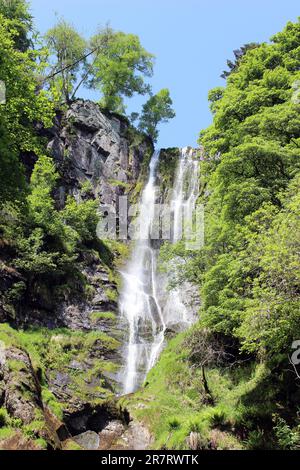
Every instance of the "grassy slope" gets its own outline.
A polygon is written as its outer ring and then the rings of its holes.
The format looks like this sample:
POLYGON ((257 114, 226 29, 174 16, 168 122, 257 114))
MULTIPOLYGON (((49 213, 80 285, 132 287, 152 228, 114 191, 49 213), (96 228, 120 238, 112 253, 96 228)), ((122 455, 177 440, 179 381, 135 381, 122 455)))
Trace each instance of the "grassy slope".
MULTIPOLYGON (((118 366, 110 360, 101 360, 96 358, 92 361, 89 355, 94 346, 101 344, 101 349, 109 355, 120 346, 118 341, 99 331, 83 332, 64 329, 50 330, 43 328, 28 330, 15 330, 6 324, 0 324, 0 342, 7 348, 13 346, 26 351, 29 355, 35 372, 40 381, 41 389, 41 396, 43 403, 59 420, 63 420, 63 411, 68 404, 59 401, 48 388, 47 377, 58 372, 67 372, 71 380, 69 388, 73 395, 73 399, 97 405, 101 404, 112 399, 113 393, 104 386, 103 373, 109 373, 115 371, 118 366), (73 370, 68 366, 73 359, 84 364, 87 359, 90 365, 82 370, 73 370)), ((39 440, 39 431, 44 425, 44 416, 39 416, 37 420, 28 425, 24 426, 21 420, 10 417, 4 407, 0 409, 0 441, 12 436, 16 433, 21 433, 26 438, 30 438, 44 447, 47 443, 39 440)), ((10 361, 9 368, 17 373, 18 363, 14 364, 10 361)), ((24 389, 24 398, 27 393, 24 389)))
POLYGON ((143 388, 133 395, 122 400, 122 404, 127 406, 134 417, 144 422, 154 436, 153 448, 182 449, 190 448, 187 439, 191 432, 196 432, 199 436, 199 447, 204 448, 231 449, 242 449, 271 448, 278 447, 273 433, 272 413, 276 413, 280 404, 276 403, 276 386, 269 370, 265 364, 251 363, 232 368, 219 369, 213 368, 207 371, 207 378, 210 390, 214 399, 214 405, 209 404, 203 387, 201 374, 199 368, 192 368, 188 360, 188 352, 184 340, 190 333, 182 334, 171 340, 156 366, 149 374, 143 388))

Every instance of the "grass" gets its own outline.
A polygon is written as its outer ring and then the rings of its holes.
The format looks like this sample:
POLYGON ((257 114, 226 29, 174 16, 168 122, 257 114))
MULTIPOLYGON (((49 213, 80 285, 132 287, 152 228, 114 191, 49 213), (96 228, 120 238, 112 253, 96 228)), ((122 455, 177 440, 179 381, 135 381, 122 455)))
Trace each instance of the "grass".
MULTIPOLYGON (((118 348, 120 343, 115 339, 100 331, 85 332, 62 329, 49 330, 45 328, 38 328, 26 330, 15 330, 6 324, 0 324, 0 339, 2 348, 13 346, 24 350, 29 354, 32 364, 41 384, 41 395, 43 403, 59 420, 63 420, 63 411, 65 407, 65 403, 59 401, 48 387, 46 377, 55 378, 57 372, 66 373, 70 380, 69 388, 74 398, 97 405, 112 397, 112 392, 106 388, 104 373, 117 372, 118 366, 111 359, 111 353, 118 348), (73 360, 80 364, 78 368, 69 367, 73 360), (91 354, 94 349, 95 353, 91 354)), ((24 427, 21 421, 11 418, 4 409, 0 409, 0 426, 12 428, 19 427, 27 437, 36 439, 41 437, 40 432, 44 424, 44 416, 39 416, 28 426, 24 427)), ((20 361, 12 360, 7 362, 14 373, 18 373, 25 365, 20 361)), ((103 312, 104 317, 111 319, 115 317, 110 312, 103 312)), ((22 393, 25 399, 28 391, 24 389, 22 393)))
POLYGON ((70 439, 66 440, 63 447, 63 450, 68 451, 81 451, 84 449, 81 446, 74 441, 70 439))
POLYGON ((121 180, 113 179, 109 179, 108 182, 113 186, 121 188, 125 190, 125 193, 130 191, 131 187, 132 189, 132 184, 120 181, 121 180))
POLYGON ((59 420, 63 420, 63 412, 64 404, 59 402, 54 395, 48 388, 44 387, 43 386, 41 395, 42 397, 42 401, 59 420))
MULTIPOLYGON (((191 433, 197 433, 201 448, 205 448, 209 443, 213 443, 214 447, 220 449, 232 449, 249 448, 248 444, 241 438, 238 431, 246 424, 250 430, 257 431, 258 421, 271 416, 275 406, 274 392, 270 378, 271 374, 266 365, 254 363, 223 370, 215 368, 207 370, 207 378, 210 390, 214 399, 214 405, 209 404, 203 387, 200 369, 192 368, 188 360, 188 353, 184 340, 187 333, 182 333, 170 341, 157 364, 148 374, 144 387, 131 396, 121 399, 121 405, 127 407, 135 418, 144 422, 154 436, 153 449, 165 448, 170 449, 189 449, 188 439, 191 433), (262 386, 265 391, 263 400, 259 391, 262 386)), ((258 440, 257 433, 249 437, 253 441, 258 440)))
POLYGON ((13 428, 9 427, 4 427, 0 428, 0 441, 3 440, 7 439, 11 437, 15 434, 15 430, 13 428))
POLYGON ((97 322, 99 320, 110 320, 115 321, 116 319, 116 314, 113 312, 102 312, 94 311, 90 316, 90 318, 93 323, 97 322))
POLYGON ((0 408, 0 428, 5 427, 9 422, 9 416, 6 409, 4 408, 0 408))
POLYGON ((111 289, 107 288, 106 290, 105 288, 105 294, 107 297, 109 301, 113 302, 117 302, 118 298, 118 293, 115 289, 111 289))
POLYGON ((39 438, 35 440, 36 445, 42 450, 47 450, 48 446, 48 445, 45 439, 41 438, 39 438))

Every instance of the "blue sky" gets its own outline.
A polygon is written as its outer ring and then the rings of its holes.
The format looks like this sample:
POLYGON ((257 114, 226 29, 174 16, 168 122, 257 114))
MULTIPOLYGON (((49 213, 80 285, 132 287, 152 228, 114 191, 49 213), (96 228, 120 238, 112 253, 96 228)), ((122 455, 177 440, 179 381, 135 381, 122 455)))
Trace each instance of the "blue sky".
MULTIPOLYGON (((210 89, 226 82, 219 77, 226 66, 226 60, 233 57, 232 51, 249 42, 265 42, 275 33, 281 30, 288 20, 295 21, 300 14, 299 0, 139 0, 31 0, 31 9, 38 29, 42 34, 55 23, 57 14, 70 22, 87 38, 93 34, 97 28, 109 22, 114 29, 137 34, 145 48, 156 56, 155 74, 151 81, 154 93, 167 86, 170 90, 176 112, 176 118, 166 124, 162 125, 158 145, 162 147, 196 145, 199 130, 206 127, 211 123, 211 115, 208 107, 207 94, 210 89)), ((128 107, 129 112, 138 110, 145 99, 137 97, 130 100, 128 107)), ((97 100, 98 95, 82 89, 79 94, 83 97, 97 100)))

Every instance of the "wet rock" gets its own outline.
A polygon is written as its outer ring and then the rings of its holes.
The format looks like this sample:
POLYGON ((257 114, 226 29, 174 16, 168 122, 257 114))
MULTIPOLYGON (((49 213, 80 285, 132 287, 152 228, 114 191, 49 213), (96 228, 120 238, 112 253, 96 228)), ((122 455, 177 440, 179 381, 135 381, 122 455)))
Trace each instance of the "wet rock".
POLYGON ((83 433, 75 436, 73 436, 73 440, 83 448, 83 449, 88 450, 96 450, 99 448, 100 442, 100 438, 98 434, 96 432, 92 431, 87 431, 83 433))
POLYGON ((112 420, 114 421, 109 422, 101 432, 100 435, 100 449, 103 450, 110 449, 115 442, 123 435, 125 431, 125 427, 123 423, 122 422, 117 420, 112 420))
POLYGON ((35 419, 37 409, 42 412, 42 405, 40 397, 40 388, 34 373, 30 359, 27 353, 15 347, 4 348, 6 347, 0 344, 0 379, 4 386, 3 388, 4 394, 2 398, 3 403, 10 415, 21 420, 24 424, 28 424, 35 419))
POLYGON ((168 323, 167 327, 165 331, 165 335, 167 338, 171 338, 175 336, 179 333, 187 329, 188 325, 188 324, 182 322, 178 322, 176 323, 168 323))
MULTIPOLYGON (((0 259, 0 322, 11 320, 11 317, 15 315, 15 309, 11 304, 10 306, 7 298, 7 294, 10 289, 17 284, 23 283, 24 286, 26 287, 24 283, 24 279, 16 270, 8 266, 0 259)), ((5 252, 5 242, 0 239, 0 250, 5 252)), ((2 218, 2 213, 0 215, 2 218)))
POLYGON ((152 442, 152 437, 147 428, 141 423, 135 421, 131 421, 128 426, 122 427, 117 423, 112 423, 112 427, 110 432, 110 425, 105 428, 100 434, 100 449, 105 450, 144 450, 148 449, 152 442))

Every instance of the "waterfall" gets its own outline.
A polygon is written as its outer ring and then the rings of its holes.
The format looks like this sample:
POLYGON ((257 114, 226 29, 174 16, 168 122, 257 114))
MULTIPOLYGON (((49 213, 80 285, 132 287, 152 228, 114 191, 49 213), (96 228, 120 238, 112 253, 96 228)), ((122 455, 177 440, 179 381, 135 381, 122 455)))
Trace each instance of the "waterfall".
MULTIPOLYGON (((173 211, 173 226, 171 242, 174 243, 189 235, 193 218, 194 211, 199 193, 199 162, 194 157, 194 148, 186 147, 181 150, 181 155, 175 179, 172 198, 170 204, 173 211)), ((180 288, 174 288, 169 291, 164 307, 164 316, 166 324, 178 324, 183 323, 188 327, 194 322, 195 318, 194 312, 190 312, 185 302, 185 287, 182 283, 180 288)), ((176 277, 178 266, 176 262, 179 260, 174 260, 170 267, 171 267, 168 279, 176 277)))
MULTIPOLYGON (((143 381, 148 371, 152 368, 159 356, 164 344, 165 334, 168 324, 177 323, 183 324, 185 328, 192 322, 188 310, 183 301, 181 290, 175 289, 167 292, 167 276, 163 279, 157 274, 157 262, 158 250, 151 242, 151 233, 155 229, 156 173, 160 152, 156 151, 152 157, 149 168, 149 178, 141 197, 140 211, 137 220, 137 226, 140 231, 139 236, 135 243, 131 258, 125 270, 121 272, 123 284, 119 302, 120 312, 128 325, 129 333, 128 343, 126 349, 126 362, 123 374, 123 394, 132 393, 143 381)), ((173 243, 181 238, 182 230, 182 216, 193 212, 198 194, 198 162, 193 159, 193 149, 186 148, 182 149, 171 200, 171 206, 173 213, 173 227, 171 239, 173 243)))
POLYGON ((153 366, 164 340, 164 334, 165 326, 161 309, 157 296, 156 261, 156 252, 151 245, 151 231, 153 227, 155 212, 155 201, 156 197, 155 178, 156 170, 159 159, 159 153, 157 150, 153 155, 150 163, 149 180, 142 194, 139 216, 137 222, 140 232, 133 251, 132 256, 126 271, 121 273, 123 277, 123 287, 120 299, 120 313, 126 318, 129 328, 129 334, 123 383, 123 393, 131 393, 142 380, 148 370, 153 366))

